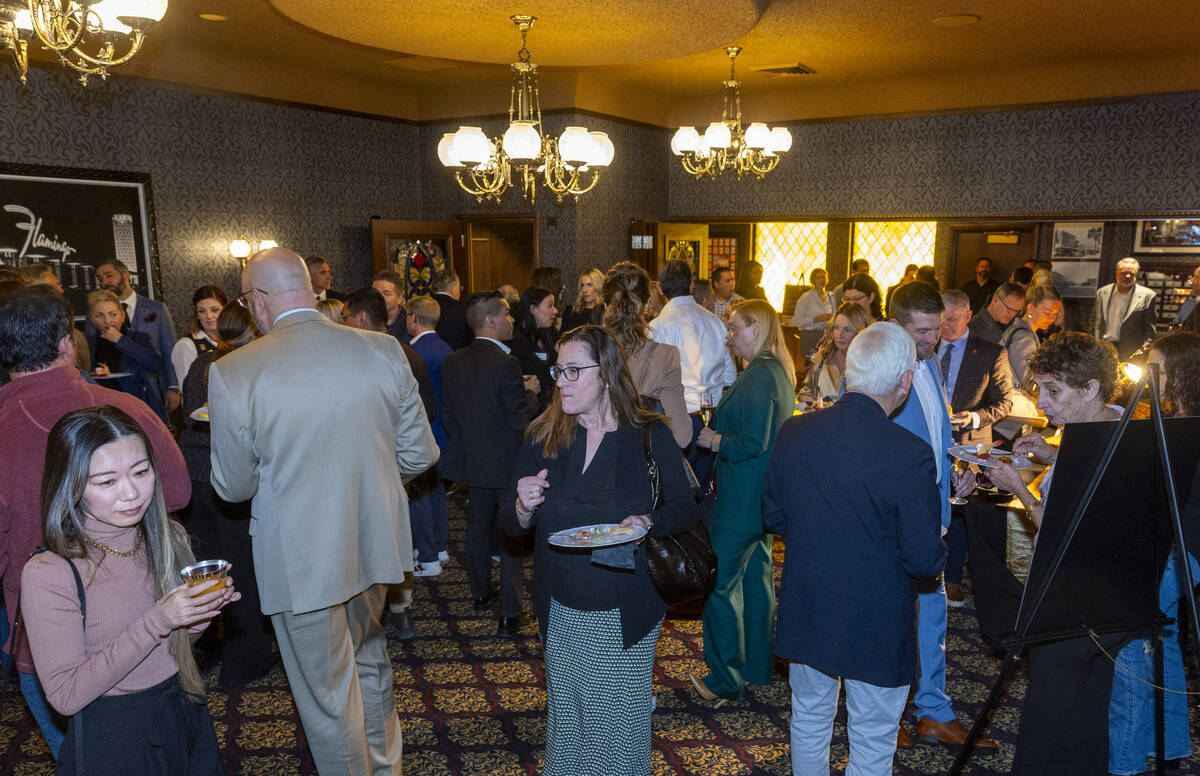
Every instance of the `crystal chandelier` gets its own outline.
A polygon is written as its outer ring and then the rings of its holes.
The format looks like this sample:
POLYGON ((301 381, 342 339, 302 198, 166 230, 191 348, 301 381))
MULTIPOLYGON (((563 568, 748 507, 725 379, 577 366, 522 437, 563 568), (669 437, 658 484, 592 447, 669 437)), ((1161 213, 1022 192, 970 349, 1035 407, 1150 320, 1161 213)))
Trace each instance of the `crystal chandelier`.
POLYGON ((713 178, 729 170, 735 171, 738 179, 745 173, 751 173, 760 179, 777 166, 782 156, 790 150, 793 138, 785 127, 770 128, 763 122, 752 122, 743 132, 740 102, 740 81, 735 79, 735 60, 742 48, 732 46, 724 49, 730 60, 730 79, 724 82, 725 90, 722 121, 710 123, 702 136, 693 125, 680 127, 671 140, 671 150, 676 156, 680 156, 684 169, 698 179, 706 174, 713 178))
POLYGON ((145 34, 165 13, 169 0, 0 0, 0 48, 9 50, 21 81, 25 84, 28 65, 28 44, 35 36, 42 45, 56 54, 64 65, 80 73, 80 81, 85 84, 90 74, 106 78, 108 68, 126 62, 138 53, 145 39, 145 34))
POLYGON ((530 53, 526 46, 527 33, 537 17, 515 14, 511 19, 521 31, 522 46, 518 53, 519 61, 511 64, 512 80, 508 127, 501 138, 488 139, 480 127, 461 126, 457 132, 444 134, 437 147, 438 158, 445 167, 454 169, 458 185, 481 201, 486 198, 499 203, 501 195, 517 180, 527 200, 536 201, 536 186, 539 180, 554 194, 560 204, 565 194, 578 196, 592 189, 599 179, 600 169, 608 166, 614 157, 614 147, 606 133, 575 126, 567 127, 556 140, 543 134, 538 87, 537 65, 530 62, 530 53))

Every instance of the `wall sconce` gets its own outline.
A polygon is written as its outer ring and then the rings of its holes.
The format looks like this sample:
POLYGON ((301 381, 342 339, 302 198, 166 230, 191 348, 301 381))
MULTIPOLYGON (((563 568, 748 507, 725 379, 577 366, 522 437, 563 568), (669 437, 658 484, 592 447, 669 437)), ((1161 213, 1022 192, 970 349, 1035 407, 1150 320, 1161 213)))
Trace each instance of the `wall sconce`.
POLYGON ((260 241, 258 246, 257 251, 252 250, 250 242, 243 232, 239 237, 231 242, 229 246, 229 251, 232 256, 238 260, 243 268, 249 256, 258 251, 265 250, 269 248, 278 247, 278 243, 272 239, 267 239, 260 241))

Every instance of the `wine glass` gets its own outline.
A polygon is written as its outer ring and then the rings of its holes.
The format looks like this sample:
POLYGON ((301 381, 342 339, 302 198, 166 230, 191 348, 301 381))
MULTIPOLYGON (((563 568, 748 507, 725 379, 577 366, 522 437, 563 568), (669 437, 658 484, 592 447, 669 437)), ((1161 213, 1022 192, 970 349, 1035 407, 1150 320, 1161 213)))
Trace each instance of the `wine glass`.
POLYGON ((702 421, 705 426, 711 426, 712 417, 715 410, 715 406, 713 394, 711 391, 702 392, 700 410, 702 421))
MULTIPOLYGON (((968 462, 960 458, 954 458, 953 470, 958 473, 958 477, 951 478, 951 488, 953 492, 955 482, 968 470, 969 466, 968 462)), ((953 505, 964 505, 968 503, 966 498, 961 498, 951 494, 948 502, 953 505)))

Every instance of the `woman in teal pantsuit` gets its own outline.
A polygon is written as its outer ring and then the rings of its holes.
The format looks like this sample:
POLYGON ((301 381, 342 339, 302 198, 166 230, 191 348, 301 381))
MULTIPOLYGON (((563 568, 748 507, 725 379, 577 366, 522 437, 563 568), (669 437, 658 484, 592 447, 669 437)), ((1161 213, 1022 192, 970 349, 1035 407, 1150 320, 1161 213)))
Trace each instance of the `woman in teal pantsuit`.
POLYGON ((775 599, 772 575, 771 536, 765 533, 760 510, 764 475, 780 426, 793 414, 795 403, 795 372, 775 309, 762 300, 748 300, 731 307, 728 326, 728 344, 734 355, 747 361, 746 368, 722 397, 710 427, 701 430, 697 443, 715 452, 717 493, 709 535, 718 561, 717 582, 703 610, 704 654, 709 673, 707 678, 690 677, 699 695, 722 706, 729 699, 741 698, 743 683, 768 684, 772 679, 775 599))

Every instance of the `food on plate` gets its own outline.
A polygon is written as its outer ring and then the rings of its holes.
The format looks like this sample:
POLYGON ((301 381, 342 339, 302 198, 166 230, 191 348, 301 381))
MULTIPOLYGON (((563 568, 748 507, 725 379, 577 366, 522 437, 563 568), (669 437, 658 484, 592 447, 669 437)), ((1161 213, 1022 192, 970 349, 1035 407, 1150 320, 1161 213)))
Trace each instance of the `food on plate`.
POLYGON ((621 535, 630 533, 634 530, 632 526, 622 526, 618 525, 610 530, 610 535, 621 535))
POLYGON ((993 445, 986 443, 980 443, 976 445, 976 456, 982 460, 986 460, 990 457, 990 452, 993 448, 993 445))
POLYGON ((98 377, 104 376, 108 376, 110 373, 110 371, 106 364, 100 363, 95 366, 93 374, 98 377))
POLYGON ((1008 455, 1003 455, 998 458, 1000 463, 1005 464, 1013 464, 1013 458, 1008 455))

